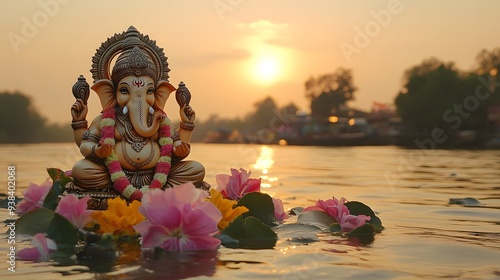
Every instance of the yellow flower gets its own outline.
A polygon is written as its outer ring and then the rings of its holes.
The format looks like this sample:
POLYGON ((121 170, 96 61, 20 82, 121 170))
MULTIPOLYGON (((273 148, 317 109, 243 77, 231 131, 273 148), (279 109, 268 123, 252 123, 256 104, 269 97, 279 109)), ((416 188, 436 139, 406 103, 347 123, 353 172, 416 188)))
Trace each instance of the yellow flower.
POLYGON ((212 203, 217 207, 222 214, 222 219, 218 222, 218 227, 221 231, 228 226, 230 222, 232 222, 235 218, 244 213, 250 211, 246 207, 242 206, 234 207, 238 203, 233 200, 223 198, 220 192, 214 189, 210 189, 211 198, 208 200, 212 203))
POLYGON ((103 211, 93 211, 92 216, 93 220, 101 226, 97 233, 110 233, 116 236, 121 235, 135 235, 136 233, 133 227, 145 219, 139 212, 138 209, 141 205, 141 202, 137 201, 133 201, 127 205, 127 202, 119 197, 108 200, 108 209, 103 211))

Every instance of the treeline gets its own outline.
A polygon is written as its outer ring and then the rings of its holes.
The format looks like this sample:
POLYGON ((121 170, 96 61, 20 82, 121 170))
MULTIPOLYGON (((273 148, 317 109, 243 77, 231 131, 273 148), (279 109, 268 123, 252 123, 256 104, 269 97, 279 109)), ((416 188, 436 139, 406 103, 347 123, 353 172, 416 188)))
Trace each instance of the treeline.
POLYGON ((498 73, 500 66, 500 47, 491 51, 483 50, 476 57, 475 67, 469 71, 464 71, 457 68, 453 62, 444 62, 436 58, 426 59, 420 64, 410 68, 404 73, 403 86, 395 99, 396 108, 406 131, 429 136, 437 128, 447 132, 454 133, 458 131, 469 130, 481 132, 486 132, 492 128, 488 116, 489 109, 500 104, 500 95, 498 73))
POLYGON ((197 142, 204 141, 209 133, 215 131, 237 131, 245 135, 251 134, 263 128, 272 130, 277 127, 291 117, 296 115, 299 109, 293 102, 281 107, 276 104, 275 100, 271 97, 265 97, 264 99, 255 103, 252 111, 241 118, 221 118, 215 114, 211 115, 208 119, 199 121, 193 134, 192 141, 197 142))
POLYGON ((70 124, 64 125, 50 124, 45 118, 41 116, 31 103, 31 99, 27 96, 21 93, 17 92, 12 93, 8 92, 0 93, 0 143, 28 143, 51 142, 70 142, 74 138, 70 124))

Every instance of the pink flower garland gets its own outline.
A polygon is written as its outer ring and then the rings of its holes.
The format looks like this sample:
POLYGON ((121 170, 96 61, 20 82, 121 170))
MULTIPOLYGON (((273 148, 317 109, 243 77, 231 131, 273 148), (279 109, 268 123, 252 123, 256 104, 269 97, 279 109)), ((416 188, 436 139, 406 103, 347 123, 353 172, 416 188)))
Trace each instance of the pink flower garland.
MULTIPOLYGON (((120 193, 124 197, 131 201, 136 200, 141 201, 143 194, 147 192, 150 189, 161 189, 166 182, 171 166, 171 159, 173 148, 173 141, 171 137, 170 120, 165 118, 160 124, 159 131, 160 157, 155 168, 155 174, 149 186, 147 185, 143 186, 138 189, 131 184, 124 172, 118 158, 113 149, 111 154, 106 158, 105 163, 107 167, 113 183, 114 189, 120 193)), ((106 110, 102 113, 101 126, 101 143, 104 145, 108 145, 115 146, 115 137, 114 139, 116 118, 114 107, 106 110)))

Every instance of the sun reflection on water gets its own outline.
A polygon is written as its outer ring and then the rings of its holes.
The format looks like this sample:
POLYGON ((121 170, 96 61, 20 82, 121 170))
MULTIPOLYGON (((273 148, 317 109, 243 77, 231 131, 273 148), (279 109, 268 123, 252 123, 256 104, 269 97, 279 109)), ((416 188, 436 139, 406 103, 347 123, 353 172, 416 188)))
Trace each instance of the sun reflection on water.
POLYGON ((280 253, 284 255, 288 253, 287 252, 291 249, 295 249, 296 247, 294 244, 293 246, 285 247, 280 249, 280 253))
POLYGON ((263 174, 259 177, 262 179, 261 188, 268 188, 272 187, 272 183, 278 181, 278 177, 269 177, 269 171, 274 163, 274 149, 267 146, 261 146, 260 150, 260 154, 256 160, 256 161, 252 166, 252 170, 258 170, 263 174))

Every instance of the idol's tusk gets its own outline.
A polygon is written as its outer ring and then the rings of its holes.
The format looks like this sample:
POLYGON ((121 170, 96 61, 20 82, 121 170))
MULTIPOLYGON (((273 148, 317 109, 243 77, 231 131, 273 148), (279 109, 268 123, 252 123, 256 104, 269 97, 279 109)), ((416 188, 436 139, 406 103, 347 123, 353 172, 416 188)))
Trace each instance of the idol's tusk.
POLYGON ((154 114, 154 110, 153 107, 150 106, 149 108, 149 112, 152 116, 154 114))
POLYGON ((123 109, 123 111, 122 111, 124 115, 128 114, 128 108, 126 105, 123 109))

